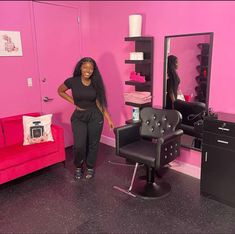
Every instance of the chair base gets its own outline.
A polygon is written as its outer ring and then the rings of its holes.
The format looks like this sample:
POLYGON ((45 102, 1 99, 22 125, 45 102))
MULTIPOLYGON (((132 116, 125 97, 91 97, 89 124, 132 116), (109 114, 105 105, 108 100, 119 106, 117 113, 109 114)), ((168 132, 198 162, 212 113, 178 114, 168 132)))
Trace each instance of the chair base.
POLYGON ((170 184, 169 184, 165 182, 159 182, 149 183, 143 180, 139 180, 138 182, 137 180, 131 191, 132 193, 133 194, 144 199, 157 199, 162 198, 168 195, 169 195, 171 188, 170 184))

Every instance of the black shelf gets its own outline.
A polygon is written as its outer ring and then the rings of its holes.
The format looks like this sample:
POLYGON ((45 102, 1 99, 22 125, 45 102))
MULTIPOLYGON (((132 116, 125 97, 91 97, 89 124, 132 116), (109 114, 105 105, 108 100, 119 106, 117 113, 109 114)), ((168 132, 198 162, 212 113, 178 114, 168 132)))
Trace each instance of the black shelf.
POLYGON ((127 124, 140 124, 141 123, 140 119, 139 121, 134 121, 131 119, 128 120, 124 122, 127 124))
POLYGON ((153 37, 125 37, 125 41, 152 41, 153 39, 153 37))
MULTIPOLYGON (((135 91, 142 92, 150 92, 151 96, 152 95, 153 91, 153 43, 153 37, 125 37, 125 41, 128 41, 134 43, 135 47, 135 52, 143 52, 144 54, 144 60, 131 60, 129 59, 125 60, 125 64, 133 64, 135 68, 135 72, 140 74, 141 76, 145 76, 145 78, 146 82, 142 83, 131 80, 125 81, 125 84, 134 86, 135 90, 135 91)), ((152 98, 151 101, 147 103, 141 104, 130 102, 125 102, 125 105, 141 108, 146 107, 151 107, 152 105, 152 98)), ((137 121, 133 121, 132 119, 126 121, 126 124, 135 124, 139 122, 137 121)))
POLYGON ((129 81, 125 81, 126 86, 127 85, 131 85, 141 87, 151 86, 151 82, 149 81, 147 81, 143 83, 130 80, 129 81))
POLYGON ((152 103, 151 102, 142 104, 129 102, 125 102, 125 105, 127 105, 135 107, 139 107, 139 108, 152 106, 152 103))
POLYGON ((145 59, 143 60, 125 60, 125 63, 128 64, 150 64, 152 61, 149 59, 145 59))

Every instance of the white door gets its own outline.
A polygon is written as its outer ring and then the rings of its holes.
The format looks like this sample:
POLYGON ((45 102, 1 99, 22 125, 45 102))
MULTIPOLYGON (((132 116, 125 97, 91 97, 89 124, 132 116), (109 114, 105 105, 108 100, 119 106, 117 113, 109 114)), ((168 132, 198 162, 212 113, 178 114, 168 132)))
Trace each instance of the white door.
POLYGON ((42 102, 41 106, 43 114, 53 113, 53 123, 63 126, 65 139, 65 147, 69 146, 73 144, 72 132, 71 130, 70 117, 75 107, 63 99, 57 94, 57 87, 67 78, 72 76, 73 70, 77 62, 80 58, 80 36, 78 18, 78 9, 69 7, 48 4, 33 2, 33 8, 35 23, 35 28, 37 48, 38 63, 40 78, 39 76, 41 87, 41 96, 42 102))

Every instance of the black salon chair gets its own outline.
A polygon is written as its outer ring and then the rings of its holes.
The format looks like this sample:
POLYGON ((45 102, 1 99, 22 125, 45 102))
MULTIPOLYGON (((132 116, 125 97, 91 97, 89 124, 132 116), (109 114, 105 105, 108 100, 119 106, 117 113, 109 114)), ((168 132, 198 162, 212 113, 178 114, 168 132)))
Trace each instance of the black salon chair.
POLYGON ((202 120, 202 114, 205 113, 206 109, 206 107, 205 103, 199 102, 188 102, 178 99, 174 101, 174 109, 179 111, 182 115, 182 120, 180 129, 181 128, 184 132, 184 133, 195 137, 198 138, 202 138, 202 130, 195 128, 195 122, 202 120))
POLYGON ((127 159, 135 163, 135 167, 130 186, 127 190, 116 186, 113 187, 134 197, 139 196, 143 198, 150 199, 162 197, 168 195, 171 188, 169 184, 165 182, 155 182, 155 172, 178 157, 180 153, 180 141, 183 131, 177 128, 181 121, 181 114, 175 110, 162 110, 149 107, 145 107, 140 112, 140 117, 141 121, 140 124, 130 124, 125 126, 119 127, 115 129, 116 145, 116 154, 127 159), (146 180, 141 180, 135 179, 136 172, 139 164, 144 164, 147 172, 146 180))

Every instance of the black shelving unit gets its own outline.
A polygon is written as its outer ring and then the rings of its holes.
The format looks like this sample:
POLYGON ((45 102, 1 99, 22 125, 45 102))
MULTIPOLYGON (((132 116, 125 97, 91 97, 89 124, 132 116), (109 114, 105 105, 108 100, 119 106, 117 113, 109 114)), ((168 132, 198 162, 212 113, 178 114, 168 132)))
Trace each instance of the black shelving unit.
POLYGON ((201 102, 206 102, 207 84, 208 69, 208 65, 209 55, 210 44, 206 43, 200 43, 197 45, 200 50, 200 53, 197 57, 200 63, 196 68, 199 74, 196 78, 197 84, 198 84, 195 88, 195 90, 197 94, 195 97, 195 100, 201 102))
MULTIPOLYGON (((126 65, 127 64, 134 64, 135 66, 135 72, 140 74, 145 77, 146 82, 144 83, 136 82, 131 80, 125 81, 125 84, 135 86, 135 91, 146 91, 151 93, 152 96, 153 92, 153 37, 125 37, 125 41, 134 42, 135 44, 135 51, 138 52, 143 52, 144 54, 144 60, 125 60, 126 65)), ((125 104, 130 106, 142 108, 148 106, 152 106, 152 98, 150 103, 140 104, 129 102, 125 102, 125 104)), ((131 120, 127 120, 126 123, 128 124, 132 123, 136 123, 131 120)))

